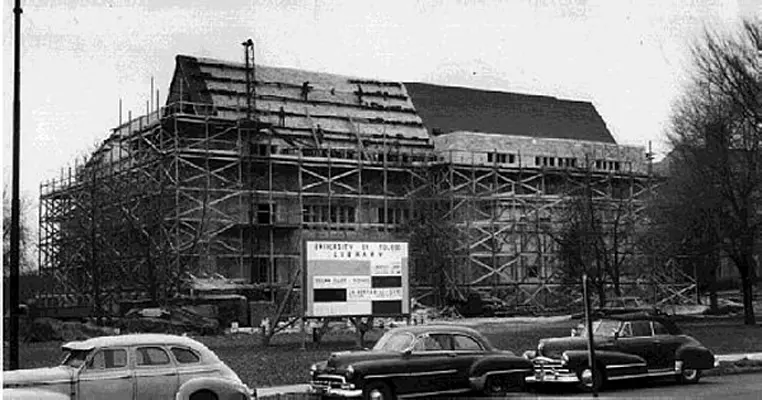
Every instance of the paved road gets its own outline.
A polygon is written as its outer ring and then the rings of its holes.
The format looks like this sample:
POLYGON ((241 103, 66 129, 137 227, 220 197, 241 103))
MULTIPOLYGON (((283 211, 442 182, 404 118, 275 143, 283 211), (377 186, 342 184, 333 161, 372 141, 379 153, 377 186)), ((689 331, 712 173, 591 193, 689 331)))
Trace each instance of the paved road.
MULTIPOLYGON (((599 395, 599 399, 623 398, 636 399, 644 398, 653 399, 738 399, 756 400, 762 399, 762 374, 758 373, 720 376, 702 377, 700 383, 693 385, 680 385, 671 380, 655 380, 620 382, 599 395)), ((507 396, 508 399, 543 399, 592 398, 591 394, 579 391, 573 386, 554 386, 531 393, 512 393, 507 396)), ((279 391, 263 389, 259 392, 259 397, 270 396, 276 396, 279 391)), ((294 385, 288 388, 295 392, 304 391, 305 385, 294 385)), ((477 396, 461 398, 465 399, 481 399, 477 396)), ((305 395, 301 397, 292 398, 311 398, 305 395)), ((453 397, 440 397, 444 399, 453 397)))
MULTIPOLYGON (((670 380, 662 380, 634 381, 620 384, 609 389, 599 395, 599 399, 614 398, 704 399, 762 399, 762 374, 754 373, 749 374, 703 377, 699 383, 694 385, 679 385, 670 380)), ((538 393, 534 393, 529 396, 525 394, 515 397, 528 398, 593 398, 589 393, 581 393, 572 387, 565 390, 543 390, 538 393)))

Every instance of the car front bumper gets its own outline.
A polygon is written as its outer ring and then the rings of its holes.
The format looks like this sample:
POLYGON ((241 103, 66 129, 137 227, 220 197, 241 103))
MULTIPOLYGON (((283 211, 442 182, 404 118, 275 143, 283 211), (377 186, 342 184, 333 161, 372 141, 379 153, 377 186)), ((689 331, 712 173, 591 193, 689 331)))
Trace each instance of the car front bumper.
POLYGON ((578 383, 579 380, 576 374, 568 369, 560 367, 544 367, 535 366, 535 371, 533 375, 526 377, 526 383, 578 383))
POLYGON ((310 384, 310 392, 313 394, 330 397, 349 398, 358 398, 362 396, 363 392, 361 389, 348 389, 338 388, 322 385, 310 384))

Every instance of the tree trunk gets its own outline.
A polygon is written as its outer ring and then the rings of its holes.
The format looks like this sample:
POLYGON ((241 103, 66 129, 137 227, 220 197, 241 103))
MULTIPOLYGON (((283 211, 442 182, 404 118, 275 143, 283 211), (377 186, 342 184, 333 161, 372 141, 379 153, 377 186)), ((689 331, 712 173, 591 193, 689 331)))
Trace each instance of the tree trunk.
POLYGON ((746 276, 742 277, 742 290, 743 294, 744 316, 744 325, 756 325, 755 316, 753 306, 753 297, 754 283, 751 274, 747 273, 746 276))
POLYGON ((708 284, 709 298, 710 303, 709 305, 711 312, 716 312, 718 309, 717 282, 717 269, 715 263, 709 270, 708 284))
POLYGON ((358 334, 357 339, 357 344, 360 349, 365 348, 365 334, 372 329, 374 320, 373 316, 369 317, 364 322, 361 317, 355 318, 350 318, 350 320, 354 325, 358 334))
POLYGON ((755 281, 753 268, 755 263, 753 257, 753 248, 747 248, 746 251, 738 260, 738 268, 741 276, 742 294, 742 299, 744 307, 744 325, 755 325, 756 323, 753 305, 753 294, 755 281))
POLYGON ((599 305, 599 307, 603 307, 605 303, 606 299, 605 288, 605 280, 599 279, 595 281, 596 288, 598 293, 599 305))

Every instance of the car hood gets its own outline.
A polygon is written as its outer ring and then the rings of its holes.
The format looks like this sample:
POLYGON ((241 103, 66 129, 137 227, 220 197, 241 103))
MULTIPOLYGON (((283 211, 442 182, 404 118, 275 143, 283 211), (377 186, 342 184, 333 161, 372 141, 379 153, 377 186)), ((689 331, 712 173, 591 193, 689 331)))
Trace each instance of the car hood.
MULTIPOLYGON (((557 359, 561 357, 564 351, 573 350, 586 350, 588 347, 588 337, 561 337, 559 338, 552 338, 542 339, 538 348, 538 354, 545 357, 557 359)), ((596 349, 600 347, 604 344, 612 343, 614 339, 601 336, 594 336, 594 342, 596 349)))
POLYGON ((75 371, 73 368, 65 366, 57 366, 59 367, 46 368, 26 369, 7 371, 3 371, 3 387, 25 387, 60 384, 67 383, 71 381, 75 371))
POLYGON ((391 352, 367 350, 365 351, 354 351, 333 353, 328 359, 327 364, 327 368, 332 368, 336 369, 361 362, 372 361, 397 358, 401 357, 401 353, 397 352, 391 352))

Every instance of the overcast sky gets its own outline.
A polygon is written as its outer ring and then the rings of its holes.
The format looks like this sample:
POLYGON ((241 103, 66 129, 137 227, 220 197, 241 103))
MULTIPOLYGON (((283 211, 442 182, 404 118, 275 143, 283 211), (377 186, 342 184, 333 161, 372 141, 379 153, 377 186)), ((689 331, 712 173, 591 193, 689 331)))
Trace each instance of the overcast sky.
MULTIPOLYGON (((671 0, 634 1, 603 0, 419 1, 298 0, 246 1, 125 1, 23 0, 22 33, 22 191, 36 201, 40 182, 57 175, 61 168, 94 147, 118 122, 118 99, 122 97, 125 111, 144 112, 152 75, 164 102, 177 53, 232 60, 243 60, 241 42, 251 36, 256 42, 256 61, 261 64, 400 81, 416 81, 538 94, 592 101, 619 143, 645 146, 650 139, 658 153, 665 151, 664 132, 671 104, 685 77, 688 64, 687 48, 706 25, 723 29, 736 25, 740 17, 760 14, 759 0, 671 0)), ((3 11, 3 147, 4 183, 9 179, 12 117, 13 16, 9 0, 5 0, 3 11)))

